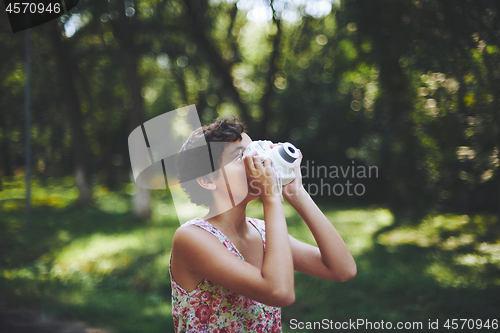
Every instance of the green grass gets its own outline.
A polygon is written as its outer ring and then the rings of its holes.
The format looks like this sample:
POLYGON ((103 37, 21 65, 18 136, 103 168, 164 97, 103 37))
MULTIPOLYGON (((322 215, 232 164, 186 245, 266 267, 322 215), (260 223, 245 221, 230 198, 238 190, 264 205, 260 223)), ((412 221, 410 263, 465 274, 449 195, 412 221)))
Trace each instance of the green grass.
MULTIPOLYGON (((297 302, 283 311, 284 332, 297 332, 288 328, 291 319, 307 322, 321 321, 326 318, 335 322, 347 322, 351 320, 364 319, 372 322, 389 321, 395 326, 397 322, 423 322, 422 331, 428 331, 428 322, 438 319, 442 325, 449 319, 498 319, 500 287, 500 241, 497 217, 444 215, 430 216, 417 227, 401 227, 385 233, 374 239, 374 233, 378 228, 392 223, 392 219, 387 217, 388 212, 383 210, 342 210, 332 213, 326 213, 352 251, 358 266, 357 277, 347 282, 341 283, 329 282, 301 274, 296 274, 297 302)), ((371 331, 360 327, 359 332, 371 331)))
MULTIPOLYGON (((152 191, 152 220, 145 223, 131 213, 131 195, 134 190, 133 184, 124 185, 122 191, 110 192, 99 184, 94 187, 94 205, 80 209, 75 203, 78 194, 71 178, 34 181, 32 228, 25 230, 24 193, 22 179, 3 179, 4 189, 0 194, 0 303, 10 307, 25 306, 42 310, 44 317, 81 320, 116 333, 137 332, 152 333, 173 331, 168 266, 173 233, 179 225, 172 202, 165 191, 152 191)), ((322 209, 346 242, 357 262, 358 274, 354 279, 343 283, 331 282, 296 273, 296 303, 282 310, 284 332, 308 331, 289 329, 289 321, 294 318, 300 321, 345 321, 363 319, 374 322, 421 321, 426 331, 428 320, 439 319, 442 324, 447 318, 498 319, 500 282, 500 235, 497 217, 482 215, 473 216, 445 215, 429 216, 417 226, 403 226, 375 237, 376 231, 395 222, 390 211, 379 207, 348 209, 331 205, 320 205, 322 209)), ((313 245, 314 240, 307 227, 289 205, 284 206, 290 234, 313 245)), ((262 208, 257 201, 248 206, 247 215, 262 218, 262 208)))

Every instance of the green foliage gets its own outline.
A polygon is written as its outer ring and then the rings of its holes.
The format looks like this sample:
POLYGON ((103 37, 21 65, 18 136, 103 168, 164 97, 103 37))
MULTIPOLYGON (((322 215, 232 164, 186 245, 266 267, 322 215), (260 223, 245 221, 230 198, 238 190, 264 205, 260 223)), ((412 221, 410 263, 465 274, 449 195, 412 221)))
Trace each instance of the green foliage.
MULTIPOLYGON (((90 156, 86 163, 93 179, 114 190, 119 181, 128 181, 129 172, 127 140, 131 114, 142 104, 144 121, 187 104, 195 104, 204 124, 220 115, 237 114, 244 120, 252 138, 294 142, 306 153, 305 158, 326 165, 348 164, 352 158, 365 165, 378 165, 383 177, 370 183, 372 188, 388 188, 384 193, 367 192, 363 200, 372 203, 388 203, 401 221, 407 218, 417 221, 428 212, 464 209, 461 213, 494 212, 498 202, 497 190, 499 155, 499 41, 494 18, 498 9, 495 1, 449 3, 441 0, 399 2, 346 0, 323 15, 311 15, 303 5, 296 7, 297 20, 291 21, 278 3, 274 20, 250 20, 253 8, 222 1, 201 1, 196 6, 184 1, 161 3, 141 1, 134 4, 135 14, 119 22, 127 26, 125 34, 110 15, 117 9, 114 3, 84 4, 68 17, 80 21, 74 33, 64 30, 61 37, 74 63, 73 76, 83 119, 81 124, 90 156), (136 64, 129 68, 124 57, 127 51, 136 64), (132 86, 129 77, 134 70, 138 80, 132 86)), ((64 96, 49 87, 55 86, 58 69, 50 39, 57 21, 33 30, 33 100, 34 173, 44 177, 72 174, 75 153, 64 96)), ((0 71, 5 92, 0 97, 12 110, 21 108, 23 98, 24 68, 22 57, 13 56, 21 49, 22 41, 14 35, 2 34, 0 44, 13 53, 0 71)), ((0 117, 0 136, 6 155, 2 162, 3 175, 23 174, 22 116, 11 111, 0 117)), ((353 198, 340 197, 346 204, 353 198)))

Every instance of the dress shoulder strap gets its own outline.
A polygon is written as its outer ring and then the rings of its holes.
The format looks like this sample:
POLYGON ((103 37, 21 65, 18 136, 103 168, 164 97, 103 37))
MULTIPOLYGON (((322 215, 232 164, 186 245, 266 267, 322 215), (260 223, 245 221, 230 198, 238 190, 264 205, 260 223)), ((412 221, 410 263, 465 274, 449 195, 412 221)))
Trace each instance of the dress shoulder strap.
POLYGON ((254 218, 249 218, 248 216, 247 220, 255 226, 255 227, 260 233, 263 240, 264 246, 265 247, 266 240, 265 221, 260 219, 254 218))
POLYGON ((244 260, 243 256, 241 254, 237 249, 233 243, 219 230, 215 227, 209 222, 201 218, 197 218, 187 222, 183 225, 192 224, 197 226, 209 232, 217 238, 228 250, 241 259, 244 260))
POLYGON ((222 242, 227 239, 227 237, 209 222, 200 218, 195 219, 187 222, 186 224, 192 224, 197 226, 209 232, 219 239, 222 242))

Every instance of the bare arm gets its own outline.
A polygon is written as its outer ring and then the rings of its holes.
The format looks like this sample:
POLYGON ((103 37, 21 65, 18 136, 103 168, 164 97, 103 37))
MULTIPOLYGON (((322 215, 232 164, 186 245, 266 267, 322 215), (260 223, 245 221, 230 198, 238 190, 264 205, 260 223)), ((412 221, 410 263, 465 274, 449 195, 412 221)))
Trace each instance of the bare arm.
POLYGON ((311 275, 325 279, 342 282, 352 278, 357 274, 356 265, 352 256, 346 245, 341 237, 334 227, 319 208, 307 192, 302 185, 302 178, 300 170, 300 165, 302 158, 302 154, 299 149, 300 156, 297 162, 294 170, 296 177, 292 182, 283 188, 283 195, 299 214, 305 222, 311 231, 317 243, 318 247, 303 243, 290 236, 290 244, 292 249, 294 266, 295 270, 311 275))
MULTIPOLYGON (((237 257, 229 251, 217 238, 201 228, 193 225, 179 228, 174 235, 172 251, 172 265, 182 266, 199 277, 200 282, 205 278, 214 283, 246 297, 271 306, 284 307, 294 303, 294 291, 284 290, 279 274, 284 275, 270 264, 267 248, 262 270, 237 257)), ((174 270, 172 272, 173 278, 176 278, 174 270)), ((293 274, 293 267, 290 272, 293 274)))
POLYGON ((274 170, 273 171, 271 159, 263 159, 253 151, 246 154, 244 158, 245 166, 250 185, 260 197, 263 203, 264 209, 264 219, 266 223, 266 251, 262 268, 262 277, 278 288, 281 294, 287 295, 294 300, 294 286, 293 261, 285 218, 279 192, 277 187, 274 170))
POLYGON ((290 243, 292 247, 294 266, 295 269, 310 275, 334 281, 343 282, 353 278, 356 274, 356 264, 350 252, 339 234, 330 222, 317 206, 303 187, 301 193, 293 199, 289 200, 290 204, 294 207, 310 229, 316 241, 318 247, 303 243, 290 236, 290 243))
POLYGON ((275 197, 273 201, 268 202, 264 202, 264 219, 266 222, 266 248, 262 270, 262 277, 267 280, 278 288, 283 291, 279 292, 288 296, 292 304, 295 298, 294 289, 293 258, 285 219, 281 199, 280 197, 275 197))

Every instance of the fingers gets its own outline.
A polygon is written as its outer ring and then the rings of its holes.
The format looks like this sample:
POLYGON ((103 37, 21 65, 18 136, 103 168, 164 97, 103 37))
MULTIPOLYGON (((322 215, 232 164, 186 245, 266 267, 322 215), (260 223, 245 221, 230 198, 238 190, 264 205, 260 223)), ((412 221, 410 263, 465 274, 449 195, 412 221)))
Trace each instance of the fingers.
POLYGON ((243 154, 243 158, 250 158, 251 161, 252 157, 258 154, 256 150, 245 150, 243 154))
POLYGON ((254 155, 253 157, 252 155, 253 161, 254 163, 256 168, 262 168, 263 159, 262 157, 258 155, 254 155))
POLYGON ((253 177, 260 177, 264 175, 268 177, 272 176, 274 172, 272 165, 272 160, 268 158, 264 158, 256 153, 255 153, 244 156, 245 167, 249 175, 253 177))
POLYGON ((256 151, 251 151, 246 153, 245 152, 243 159, 245 163, 245 168, 252 173, 254 173, 256 170, 253 157, 257 155, 256 151))
POLYGON ((265 171, 266 176, 270 176, 273 174, 272 161, 271 159, 267 158, 265 160, 264 158, 262 165, 261 163, 264 173, 265 171))
POLYGON ((261 172, 264 171, 264 163, 265 159, 258 154, 256 151, 253 151, 249 153, 244 155, 245 167, 252 172, 250 173, 255 175, 257 172, 261 172))
POLYGON ((271 173, 272 169, 272 163, 270 159, 268 158, 264 158, 258 155, 252 157, 255 165, 256 172, 260 172, 267 176, 269 176, 273 173, 271 173))

